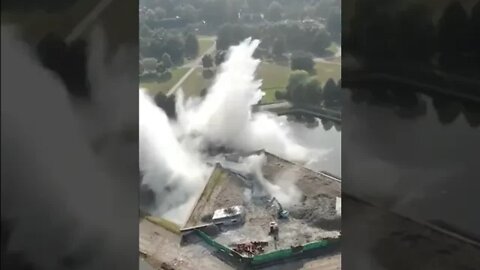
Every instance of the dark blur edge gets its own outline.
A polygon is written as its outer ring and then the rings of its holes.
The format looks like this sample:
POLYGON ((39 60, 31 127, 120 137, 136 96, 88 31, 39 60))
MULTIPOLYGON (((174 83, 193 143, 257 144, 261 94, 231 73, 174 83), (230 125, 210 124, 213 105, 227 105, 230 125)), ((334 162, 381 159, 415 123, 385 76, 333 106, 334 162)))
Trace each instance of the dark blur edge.
MULTIPOLYGON (((352 122, 362 121, 361 116, 352 114, 352 106, 362 106, 366 108, 386 108, 396 114, 401 121, 413 121, 426 115, 426 97, 432 100, 434 113, 441 124, 447 127, 463 116, 471 129, 472 134, 478 130, 480 120, 479 41, 479 18, 480 1, 400 1, 357 0, 353 1, 342 1, 342 87, 348 93, 343 112, 344 116, 342 140, 342 213, 342 269, 455 269, 479 269, 480 262, 477 258, 480 253, 479 230, 466 232, 450 225, 448 221, 431 220, 423 221, 394 212, 390 207, 395 199, 391 190, 389 194, 359 192, 354 185, 356 171, 344 161, 353 151, 352 146, 362 142, 343 135, 355 133, 352 122)), ((395 182, 396 175, 385 174, 371 181, 395 182)), ((469 196, 473 204, 477 201, 475 194, 477 190, 472 190, 467 194, 456 194, 451 196, 469 196)), ((465 165, 472 175, 479 175, 471 165, 465 165)), ((480 139, 471 143, 473 148, 480 145, 480 139)), ((469 219, 472 224, 479 221, 473 217, 469 219)), ((389 164, 400 168, 403 164, 389 164)), ((451 156, 452 161, 461 152, 451 156)), ((478 180, 472 177, 471 182, 478 180)), ((471 217, 477 215, 470 212, 471 217)))
MULTIPOLYGON (((78 204, 85 204, 85 211, 96 212, 99 205, 113 205, 119 203, 114 213, 107 213, 111 220, 102 220, 98 227, 99 231, 89 236, 87 229, 82 228, 82 222, 88 224, 92 221, 77 219, 78 223, 70 223, 66 225, 53 224, 42 233, 46 235, 55 235, 57 231, 69 236, 55 241, 59 243, 59 247, 63 246, 62 242, 71 243, 77 241, 72 235, 79 234, 82 238, 73 250, 52 250, 52 257, 44 260, 54 268, 42 268, 41 264, 25 257, 21 248, 11 246, 12 239, 23 242, 28 246, 28 238, 20 240, 16 229, 20 226, 18 220, 3 215, 3 209, 7 207, 2 196, 1 241, 1 269, 10 269, 122 269, 129 270, 138 269, 138 221, 139 217, 138 204, 138 176, 121 187, 114 185, 100 185, 91 188, 102 188, 94 194, 102 193, 111 195, 103 198, 81 191, 83 198, 78 204), (112 239, 111 243, 123 243, 114 247, 104 244, 112 234, 123 239, 118 241, 112 239), (114 230, 122 234, 116 233, 101 235, 101 231, 114 230), (53 254, 65 254, 56 259, 53 254), (95 266, 91 268, 91 261, 95 261, 95 266), (122 208, 122 204, 129 207, 122 208)), ((64 39, 78 20, 87 15, 102 1, 78 1, 74 0, 62 1, 2 1, 2 26, 6 23, 25 27, 23 39, 31 44, 33 48, 38 47, 42 39, 49 35, 54 38, 64 39), (33 14, 36 19, 43 17, 44 26, 54 26, 45 30, 40 26, 35 30, 35 20, 25 23, 23 19, 30 19, 28 14, 33 14), (61 18, 67 19, 62 29, 61 18)), ((112 0, 93 23, 103 25, 108 41, 108 50, 107 55, 111 57, 118 48, 127 45, 138 50, 138 1, 112 0)), ((44 62, 45 67, 56 73, 66 72, 68 78, 62 77, 64 83, 68 88, 69 94, 82 100, 88 100, 88 83, 85 83, 86 69, 84 60, 69 62, 70 66, 53 67, 44 62), (80 84, 82 90, 74 90, 80 84)), ((123 102, 121 114, 130 119, 137 119, 137 123, 132 123, 122 138, 138 146, 138 82, 134 82, 135 87, 129 89, 121 88, 129 93, 118 93, 122 98, 129 97, 128 102, 123 102)), ((10 182, 5 179, 13 176, 4 172, 3 167, 21 163, 17 156, 4 154, 4 133, 3 114, 9 112, 3 110, 4 105, 13 101, 3 92, 4 84, 2 83, 2 191, 10 182)), ((89 34, 91 27, 87 27, 86 33, 81 35, 73 42, 80 51, 85 47, 85 39, 89 34)), ((130 63, 136 79, 138 72, 138 60, 137 57, 130 63)), ((52 197, 57 190, 39 190, 45 198, 52 197)), ((44 220, 31 220, 31 227, 35 228, 40 223, 44 224, 44 220)), ((2 58, 2 68, 15 64, 2 58)), ((50 246, 45 245, 44 249, 38 252, 48 254, 50 246)), ((25 114, 36 114, 27 107, 23 109, 25 114)), ((138 155, 132 155, 133 163, 138 164, 138 155)), ((18 200, 23 200, 21 191, 11 196, 18 196, 18 200)), ((8 138, 12 144, 16 144, 15 138, 8 138)), ((20 167, 16 167, 20 174, 25 174, 20 167)), ((23 212, 23 209, 9 209, 12 211, 23 212)), ((34 153, 41 159, 44 153, 34 153)), ((30 135, 34 138, 36 130, 32 130, 30 135)), ((112 168, 124 165, 113 163, 112 168)), ((48 215, 38 218, 48 220, 48 215)), ((44 103, 45 108, 49 107, 49 103, 44 103)), ((122 71, 123 67, 113 67, 122 71)), ((62 212, 57 209, 51 213, 62 212)), ((56 125, 59 130, 64 127, 56 125)), ((44 156, 48 160, 48 152, 44 156)), ((55 170, 64 168, 49 168, 55 170)), ((30 181, 35 181, 34 176, 30 181)))

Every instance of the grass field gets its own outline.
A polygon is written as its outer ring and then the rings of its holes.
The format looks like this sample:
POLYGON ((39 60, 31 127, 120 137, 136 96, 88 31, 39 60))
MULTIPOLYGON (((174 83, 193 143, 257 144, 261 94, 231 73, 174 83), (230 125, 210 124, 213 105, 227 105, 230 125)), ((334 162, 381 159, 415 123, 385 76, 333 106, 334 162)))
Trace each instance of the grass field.
MULTIPOLYGON (((275 91, 285 89, 288 83, 288 78, 291 71, 290 67, 268 62, 262 62, 257 69, 257 78, 262 80, 262 90, 266 93, 262 100, 263 103, 275 102, 275 91)), ((186 96, 195 96, 199 95, 201 90, 208 87, 213 83, 213 79, 205 79, 202 75, 202 68, 199 67, 189 76, 181 86, 186 96)), ((166 82, 160 83, 145 83, 141 84, 141 87, 148 89, 150 93, 155 94, 160 92, 167 93, 170 88, 188 71, 188 68, 178 68, 172 72, 172 79, 166 82)), ((316 76, 323 85, 330 77, 336 80, 340 79, 341 73, 341 66, 337 64, 318 62, 315 64, 316 76)))
POLYGON ((202 89, 207 88, 210 86, 213 81, 212 79, 207 79, 203 78, 202 72, 202 68, 196 68, 196 70, 190 74, 190 75, 184 82, 181 87, 183 89, 185 96, 198 96, 200 93, 202 89))
POLYGON ((333 78, 336 81, 340 79, 341 77, 341 65, 337 64, 327 63, 322 62, 318 62, 315 64, 316 76, 323 85, 329 78, 333 78))
MULTIPOLYGON (((275 102, 275 91, 281 89, 285 89, 288 83, 288 78, 291 71, 288 66, 282 66, 272 63, 268 63, 262 62, 257 71, 258 76, 262 79, 262 90, 266 93, 262 100, 263 103, 275 102)), ((322 62, 318 62, 315 64, 316 76, 323 85, 329 78, 333 78, 336 80, 340 79, 341 73, 341 66, 337 64, 324 63, 322 62)))
MULTIPOLYGON (((140 87, 147 89, 149 93, 153 94, 162 93, 167 93, 188 71, 190 67, 180 67, 172 70, 172 78, 168 81, 160 83, 150 82, 152 83, 140 83, 140 87)), ((203 78, 202 73, 202 68, 197 68, 185 81, 181 86, 181 87, 186 95, 187 96, 199 95, 201 90, 210 86, 212 80, 208 80, 203 78)), ((214 37, 208 36, 202 36, 198 35, 199 45, 199 55, 204 54, 214 43, 214 37)))
POLYGON ((169 80, 165 82, 158 83, 154 82, 144 83, 140 83, 140 87, 143 88, 147 89, 149 93, 154 94, 154 95, 161 92, 166 94, 170 89, 173 86, 179 81, 182 76, 188 72, 189 68, 185 67, 181 67, 183 68, 177 68, 171 71, 172 73, 172 78, 169 80))
POLYGON ((274 63, 262 62, 259 66, 257 70, 257 78, 262 80, 262 89, 265 93, 265 94, 262 100, 263 103, 273 102, 275 99, 275 94, 276 90, 284 89, 288 83, 288 79, 290 72, 290 68, 287 66, 282 66, 274 63))
POLYGON ((198 36, 199 46, 199 55, 203 55, 214 43, 214 39, 212 37, 202 36, 198 36))

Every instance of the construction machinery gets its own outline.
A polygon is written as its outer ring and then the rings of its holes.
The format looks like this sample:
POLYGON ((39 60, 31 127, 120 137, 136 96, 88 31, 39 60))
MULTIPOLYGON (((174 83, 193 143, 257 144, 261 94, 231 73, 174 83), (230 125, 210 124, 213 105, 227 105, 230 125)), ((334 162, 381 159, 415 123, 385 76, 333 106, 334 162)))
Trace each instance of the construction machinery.
POLYGON ((277 216, 280 219, 287 219, 289 216, 289 212, 283 208, 279 201, 274 197, 270 200, 269 204, 271 204, 273 208, 274 204, 275 203, 276 203, 278 207, 277 216))

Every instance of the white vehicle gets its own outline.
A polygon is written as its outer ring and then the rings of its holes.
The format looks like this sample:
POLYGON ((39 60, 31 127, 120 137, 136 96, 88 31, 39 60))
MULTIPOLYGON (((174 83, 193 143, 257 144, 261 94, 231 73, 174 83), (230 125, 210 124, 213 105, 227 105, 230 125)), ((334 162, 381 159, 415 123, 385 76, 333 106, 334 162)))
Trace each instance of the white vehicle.
POLYGON ((244 223, 245 219, 245 210, 243 206, 231 206, 233 207, 219 209, 215 211, 213 215, 212 220, 214 224, 223 225, 230 225, 244 223))

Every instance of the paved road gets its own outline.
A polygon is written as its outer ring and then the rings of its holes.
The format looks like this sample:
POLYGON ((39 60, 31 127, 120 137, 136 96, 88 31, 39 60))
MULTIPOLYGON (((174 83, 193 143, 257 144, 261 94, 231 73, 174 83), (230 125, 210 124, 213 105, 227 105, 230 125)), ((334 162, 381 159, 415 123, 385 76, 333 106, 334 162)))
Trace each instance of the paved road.
POLYGON ((188 64, 185 64, 191 66, 190 70, 168 91, 167 96, 174 94, 184 82, 196 69, 198 67, 201 65, 202 58, 204 55, 212 53, 215 50, 216 46, 216 39, 213 44, 205 53, 201 55, 196 59, 188 64))
POLYGON ((266 104, 260 105, 257 107, 259 111, 266 111, 282 109, 287 109, 291 107, 292 105, 287 101, 282 101, 280 102, 273 103, 269 104, 266 104))

